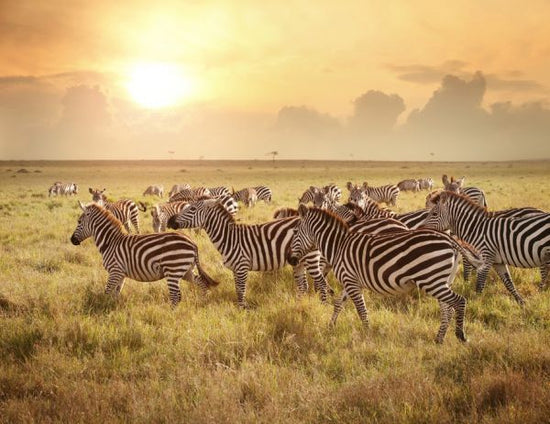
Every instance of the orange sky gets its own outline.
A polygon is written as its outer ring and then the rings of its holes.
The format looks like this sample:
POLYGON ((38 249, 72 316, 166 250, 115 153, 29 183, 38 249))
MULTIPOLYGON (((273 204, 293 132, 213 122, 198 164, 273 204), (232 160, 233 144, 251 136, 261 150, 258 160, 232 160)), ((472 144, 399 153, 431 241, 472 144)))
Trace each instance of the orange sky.
MULTIPOLYGON (((519 122, 507 134, 524 132, 531 122, 547 118, 550 80, 550 2, 544 1, 519 2, 469 1, 446 4, 434 1, 318 1, 146 1, 116 2, 99 0, 92 2, 31 1, 1 2, 0 17, 0 159, 33 158, 81 158, 83 152, 68 151, 69 139, 82 133, 89 138, 91 125, 96 133, 88 140, 100 146, 109 140, 110 154, 98 147, 93 157, 146 158, 156 154, 150 140, 165 140, 162 150, 174 149, 183 157, 261 157, 264 152, 279 148, 281 157, 393 159, 397 152, 383 150, 384 139, 398 140, 403 146, 407 140, 425 139, 426 127, 443 128, 447 123, 441 113, 429 114, 429 109, 454 108, 447 103, 462 102, 462 89, 473 98, 460 107, 465 116, 479 107, 488 115, 462 125, 479 128, 474 136, 484 140, 499 140, 500 120, 519 122), (190 87, 174 105, 150 110, 128 92, 128 82, 138 63, 174 65, 190 87), (400 97, 404 106, 390 106, 385 117, 375 115, 380 108, 373 95, 364 101, 370 104, 359 111, 359 99, 371 90, 400 97), (347 127, 371 111, 360 126, 367 132, 360 133, 347 127), (496 103, 509 102, 504 119, 491 106, 496 103), (390 121, 389 127, 372 132, 369 122, 390 121), (482 80, 475 90, 469 83, 475 83, 475 71, 481 71, 482 80), (194 154, 183 154, 181 143, 190 143, 194 154), (290 139, 304 144, 302 150, 293 152, 290 139), (36 140, 39 127, 47 134, 47 141, 36 140), (337 142, 345 138, 347 153, 342 153, 337 142), (444 75, 452 75, 465 84, 451 80, 443 82, 444 75), (324 147, 309 155, 318 139, 324 147), (126 148, 133 143, 139 147, 131 154, 126 148), (413 122, 414 109, 420 117, 413 122), (443 95, 433 96, 438 89, 443 95)), ((484 148, 484 159, 550 157, 550 149, 540 145, 540 135, 550 129, 542 123, 528 153, 512 149, 502 154, 502 145, 484 148)), ((465 136, 456 121, 450 142, 465 136)), ((422 153, 438 146, 435 140, 422 153)), ((448 158, 441 147, 439 157, 448 158)), ((512 136, 507 147, 515 145, 512 136)))

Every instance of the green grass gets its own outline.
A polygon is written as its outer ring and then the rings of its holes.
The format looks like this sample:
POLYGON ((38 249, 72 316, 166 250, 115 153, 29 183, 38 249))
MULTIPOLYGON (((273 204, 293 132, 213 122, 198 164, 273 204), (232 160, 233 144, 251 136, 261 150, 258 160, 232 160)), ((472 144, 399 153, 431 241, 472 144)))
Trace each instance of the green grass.
MULTIPOLYGON (((474 285, 457 277, 454 288, 468 299, 465 329, 470 342, 461 345, 450 330, 443 346, 433 343, 440 322, 437 301, 419 294, 400 298, 382 298, 365 291, 371 326, 364 331, 351 302, 346 305, 334 330, 328 327, 333 307, 321 304, 314 293, 298 299, 289 267, 274 273, 250 273, 246 298, 254 308, 245 312, 236 307, 232 274, 224 268, 206 235, 188 232, 197 243, 205 270, 222 283, 204 299, 199 289, 182 281, 182 304, 172 310, 165 281, 143 283, 127 280, 119 300, 103 294, 106 277, 99 254, 91 239, 76 247, 69 243, 80 210, 75 199, 90 201, 88 187, 106 188, 111 198, 127 197, 153 205, 157 200, 140 195, 148 185, 162 183, 167 192, 173 184, 244 186, 266 184, 274 189, 274 201, 269 206, 260 201, 253 209, 238 212, 243 222, 267 222, 278 207, 296 207, 297 199, 308 186, 335 183, 344 188, 347 181, 376 185, 395 183, 404 178, 431 176, 439 187, 441 175, 466 176, 466 184, 484 188, 491 210, 530 205, 550 211, 550 166, 549 162, 475 163, 275 162, 186 162, 2 162, 0 170, 0 423, 61 422, 331 423, 342 422, 417 423, 475 422, 488 423, 547 422, 550 415, 550 290, 538 293, 539 270, 513 269, 513 278, 527 305, 523 310, 512 300, 495 273, 491 273, 483 295, 476 295, 474 285), (81 190, 77 198, 48 198, 47 189, 55 180, 76 182, 81 190), (28 168, 30 174, 16 174, 19 168, 28 168)), ((426 193, 402 193, 395 210, 408 211, 422 207, 426 193)), ((142 230, 151 232, 151 215, 140 213, 142 230)), ((329 283, 339 288, 333 276, 329 283)))

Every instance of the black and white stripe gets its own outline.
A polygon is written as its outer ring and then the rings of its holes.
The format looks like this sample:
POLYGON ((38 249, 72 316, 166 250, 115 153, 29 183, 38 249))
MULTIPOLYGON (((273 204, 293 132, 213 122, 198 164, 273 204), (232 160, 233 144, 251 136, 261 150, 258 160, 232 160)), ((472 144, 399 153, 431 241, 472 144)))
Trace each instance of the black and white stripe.
POLYGON ((72 182, 70 183, 64 183, 57 181, 48 189, 49 196, 55 195, 54 196, 64 195, 62 196, 70 196, 78 194, 78 188, 77 184, 72 182))
POLYGON ((227 187, 223 186, 218 186, 216 187, 209 187, 208 190, 210 194, 210 196, 214 198, 218 198, 224 196, 230 196, 231 194, 230 190, 227 187))
POLYGON ((370 187, 367 182, 364 182, 362 186, 355 185, 348 181, 347 187, 350 192, 349 201, 356 203, 363 208, 364 200, 367 197, 376 202, 385 203, 390 206, 395 206, 400 190, 396 185, 388 185, 377 187, 370 187))
POLYGON ((433 179, 430 177, 426 177, 428 178, 422 178, 418 179, 419 187, 420 190, 432 190, 433 188, 433 179))
POLYGON ((257 196, 257 200, 262 200, 266 203, 270 203, 272 199, 272 191, 269 187, 262 185, 258 186, 251 187, 256 191, 257 196))
POLYGON ((434 297, 439 301, 441 312, 441 324, 436 338, 436 342, 442 342, 448 327, 451 314, 456 310, 456 335, 462 342, 466 340, 463 328, 466 299, 453 292, 450 287, 454 279, 458 265, 458 252, 467 255, 473 263, 477 261, 475 255, 470 249, 463 247, 446 234, 436 231, 424 229, 375 234, 377 235, 352 232, 342 220, 330 213, 319 209, 300 206, 299 213, 302 218, 295 232, 292 244, 290 264, 296 264, 301 257, 312 249, 318 249, 332 266, 336 277, 343 285, 342 298, 335 303, 334 312, 331 323, 335 324, 343 303, 350 296, 364 325, 368 325, 368 315, 361 289, 365 287, 383 295, 397 295, 409 292, 416 287, 434 297))
POLYGON ((162 232, 166 231, 167 222, 169 218, 181 212, 184 208, 189 206, 189 203, 184 201, 177 202, 170 202, 156 205, 152 207, 151 212, 152 220, 153 232, 162 232))
POLYGON ((543 213, 521 218, 509 217, 487 212, 485 208, 479 206, 463 195, 446 191, 439 194, 434 200, 435 205, 432 209, 426 221, 426 226, 442 230, 450 230, 454 235, 475 247, 480 253, 483 259, 483 266, 477 270, 476 291, 482 293, 490 268, 494 267, 507 289, 520 304, 525 303, 514 286, 508 267, 510 265, 521 268, 544 267, 546 273, 545 280, 541 282, 541 287, 546 286, 550 267, 550 214, 543 213))
POLYGON ((109 202, 104 194, 105 188, 102 190, 89 188, 89 191, 92 196, 92 201, 102 206, 114 215, 124 226, 127 231, 131 233, 130 226, 130 222, 138 234, 140 233, 139 220, 139 210, 145 211, 146 211, 146 206, 140 202, 141 208, 138 209, 138 207, 135 202, 129 199, 124 199, 113 202, 109 202))
POLYGON ((397 183, 397 187, 398 187, 400 191, 411 191, 416 192, 420 190, 420 188, 419 181, 415 179, 405 179, 397 183))
POLYGON ((193 202, 201 199, 208 198, 212 198, 211 194, 208 188, 204 187, 198 187, 194 188, 190 188, 184 189, 173 194, 169 198, 169 202, 182 201, 193 202))
POLYGON ((164 186, 162 185, 149 185, 143 193, 143 196, 149 195, 154 196, 163 197, 164 193, 164 186))
POLYGON ((181 191, 186 189, 190 189, 191 187, 189 184, 185 183, 183 184, 177 184, 173 185, 168 195, 169 198, 173 196, 175 194, 181 191))
POLYGON ((105 291, 109 293, 114 290, 118 296, 123 286, 125 278, 146 282, 156 281, 165 278, 168 284, 170 299, 174 307, 182 300, 178 280, 185 279, 193 283, 196 277, 196 281, 203 290, 218 284, 204 272, 199 262, 198 249, 194 242, 182 234, 171 232, 167 233, 140 235, 129 235, 124 233, 120 224, 111 213, 99 205, 92 203, 86 207, 80 203, 83 213, 80 217, 76 228, 71 238, 73 244, 78 245, 87 238, 92 237, 103 258, 103 264, 109 275, 105 291), (194 277, 192 272, 195 266, 198 271, 198 276, 194 277))
MULTIPOLYGON (((284 218, 266 223, 253 225, 237 224, 232 216, 218 203, 206 201, 199 201, 184 210, 177 216, 170 219, 168 223, 168 228, 203 228, 206 232, 214 245, 221 254, 226 267, 233 271, 238 303, 239 307, 247 307, 245 297, 247 277, 250 271, 267 271, 279 269, 286 264, 294 229, 300 220, 299 217, 284 218)), ((312 253, 302 261, 294 266, 294 277, 301 294, 307 290, 307 280, 304 273, 305 266, 315 282, 315 287, 321 291, 321 299, 326 299, 327 286, 320 265, 320 255, 318 251, 312 253)))

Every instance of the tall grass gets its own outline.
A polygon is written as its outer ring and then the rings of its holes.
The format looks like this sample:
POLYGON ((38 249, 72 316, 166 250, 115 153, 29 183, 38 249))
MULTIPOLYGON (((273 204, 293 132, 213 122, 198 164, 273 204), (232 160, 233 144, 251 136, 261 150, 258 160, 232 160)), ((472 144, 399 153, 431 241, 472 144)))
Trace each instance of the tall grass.
MULTIPOLYGON (((333 182, 344 188, 347 181, 381 185, 411 177, 432 176, 439 187, 441 174, 466 176, 466 184, 484 188, 491 209, 530 205, 550 211, 550 164, 546 162, 521 163, 383 163, 275 162, 217 162, 101 163, 0 163, 0 422, 131 422, 310 423, 353 422, 482 422, 486 423, 547 422, 550 415, 550 291, 538 292, 539 270, 513 269, 513 279, 527 303, 523 310, 512 300, 494 272, 480 297, 472 285, 457 277, 454 289, 468 299, 466 318, 467 345, 459 343, 450 332, 442 346, 432 343, 440 321, 437 301, 417 293, 403 298, 383 298, 364 292, 372 324, 364 331, 351 303, 345 307, 334 330, 327 326, 333 309, 321 303, 314 293, 298 299, 290 267, 276 272, 250 274, 247 297, 253 308, 247 311, 238 310, 232 274, 224 268, 206 235, 189 232, 199 246, 202 264, 220 284, 206 299, 196 287, 182 281, 183 300, 177 308, 170 309, 166 282, 142 283, 128 280, 119 299, 102 294, 107 276, 92 240, 75 247, 68 242, 80 211, 75 198, 48 198, 47 190, 52 181, 75 181, 80 186, 79 200, 89 201, 88 187, 106 188, 112 198, 129 197, 151 205, 157 200, 140 195, 149 184, 163 183, 167 191, 173 183, 242 187, 266 183, 274 189, 274 201, 269 206, 260 201, 253 209, 238 212, 243 223, 268 221, 277 207, 294 206, 306 187, 333 182), (22 166, 32 171, 28 174, 16 174, 22 166)), ((425 192, 401 194, 396 210, 407 211, 423 207, 425 192)), ((151 232, 151 216, 141 213, 141 227, 151 232)), ((330 283, 338 290, 339 284, 331 276, 330 283)))

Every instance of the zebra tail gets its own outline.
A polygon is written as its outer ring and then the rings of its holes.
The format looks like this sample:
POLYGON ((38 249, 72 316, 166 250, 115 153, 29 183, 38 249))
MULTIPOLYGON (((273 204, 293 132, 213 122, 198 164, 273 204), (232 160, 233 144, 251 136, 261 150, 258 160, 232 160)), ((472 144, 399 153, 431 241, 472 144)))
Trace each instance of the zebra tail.
POLYGON ((147 207, 143 202, 139 201, 138 204, 138 209, 142 211, 143 212, 145 212, 147 209, 147 207))
POLYGON ((195 245, 195 265, 197 269, 200 276, 208 287, 211 287, 219 285, 220 283, 209 276, 202 267, 200 263, 198 251, 198 249, 195 245))

